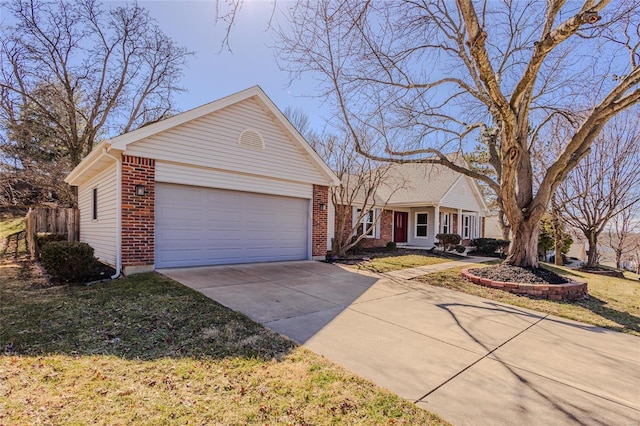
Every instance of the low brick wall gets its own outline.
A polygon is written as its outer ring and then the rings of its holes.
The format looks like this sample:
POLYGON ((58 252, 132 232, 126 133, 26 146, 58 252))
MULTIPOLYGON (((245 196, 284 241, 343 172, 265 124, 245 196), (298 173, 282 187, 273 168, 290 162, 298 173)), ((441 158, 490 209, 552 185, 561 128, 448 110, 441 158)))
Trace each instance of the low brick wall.
POLYGON ((571 282, 563 284, 529 284, 508 282, 496 281, 477 276, 469 272, 469 268, 461 271, 461 276, 477 284, 506 291, 515 294, 529 296, 537 298, 553 300, 574 300, 581 299, 588 295, 587 286, 587 282, 571 282))

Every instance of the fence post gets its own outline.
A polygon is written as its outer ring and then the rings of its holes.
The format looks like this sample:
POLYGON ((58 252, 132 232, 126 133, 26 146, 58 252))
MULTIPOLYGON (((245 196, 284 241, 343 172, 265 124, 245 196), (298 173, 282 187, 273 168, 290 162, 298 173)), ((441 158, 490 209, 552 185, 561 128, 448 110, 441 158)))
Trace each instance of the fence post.
POLYGON ((36 247, 35 241, 36 231, 36 224, 35 211, 30 208, 25 218, 25 238, 27 246, 31 259, 34 260, 37 258, 36 247))

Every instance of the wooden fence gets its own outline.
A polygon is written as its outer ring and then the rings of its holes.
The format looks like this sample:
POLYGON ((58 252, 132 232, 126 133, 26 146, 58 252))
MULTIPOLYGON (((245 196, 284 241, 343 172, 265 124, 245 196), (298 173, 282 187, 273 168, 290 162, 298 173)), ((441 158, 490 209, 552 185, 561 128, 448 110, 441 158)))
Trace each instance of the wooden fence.
POLYGON ((36 241, 36 235, 39 233, 62 234, 67 236, 67 241, 78 241, 79 237, 79 210, 71 208, 35 208, 29 210, 25 218, 25 225, 27 246, 32 258, 37 259, 38 255, 36 241))

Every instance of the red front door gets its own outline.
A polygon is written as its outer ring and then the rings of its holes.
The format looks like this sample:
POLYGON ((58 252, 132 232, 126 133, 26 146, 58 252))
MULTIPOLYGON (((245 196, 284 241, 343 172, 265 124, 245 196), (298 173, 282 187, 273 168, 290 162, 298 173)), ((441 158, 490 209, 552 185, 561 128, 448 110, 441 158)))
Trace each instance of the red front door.
POLYGON ((399 243, 407 243, 408 216, 408 212, 394 212, 394 242, 399 243))

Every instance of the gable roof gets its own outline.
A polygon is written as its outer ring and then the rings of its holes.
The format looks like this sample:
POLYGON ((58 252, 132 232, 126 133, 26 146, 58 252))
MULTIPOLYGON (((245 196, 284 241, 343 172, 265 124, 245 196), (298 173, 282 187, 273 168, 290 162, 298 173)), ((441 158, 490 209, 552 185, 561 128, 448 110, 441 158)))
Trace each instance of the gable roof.
MULTIPOLYGON (((389 173, 391 176, 395 175, 400 176, 405 179, 406 185, 396 190, 389 198, 389 205, 410 204, 437 204, 447 193, 462 175, 442 165, 423 163, 405 163, 403 164, 392 164, 389 173)), ((382 198, 387 198, 384 194, 382 198)))
MULTIPOLYGON (((389 167, 385 179, 376 192, 374 199, 376 205, 386 205, 390 207, 423 206, 440 204, 443 198, 452 191, 458 182, 466 180, 473 192, 472 196, 476 198, 483 209, 488 212, 486 202, 475 181, 471 178, 461 174, 443 165, 426 163, 394 163, 384 166, 389 167)), ((363 197, 358 194, 355 198, 355 203, 362 202, 363 197)))
POLYGON ((244 90, 174 116, 102 142, 65 178, 65 182, 76 186, 89 178, 86 174, 93 175, 100 166, 113 161, 109 159, 109 152, 121 153, 125 151, 128 145, 215 112, 248 99, 254 99, 268 112, 272 114, 287 136, 291 138, 311 161, 312 165, 317 168, 326 179, 326 184, 330 186, 340 185, 340 181, 326 164, 311 147, 259 86, 254 86, 244 90))

